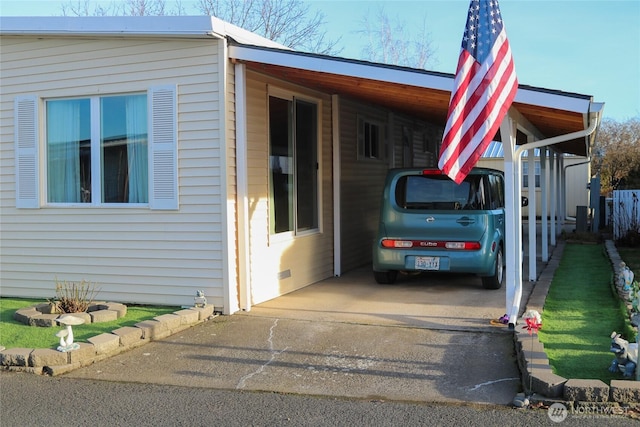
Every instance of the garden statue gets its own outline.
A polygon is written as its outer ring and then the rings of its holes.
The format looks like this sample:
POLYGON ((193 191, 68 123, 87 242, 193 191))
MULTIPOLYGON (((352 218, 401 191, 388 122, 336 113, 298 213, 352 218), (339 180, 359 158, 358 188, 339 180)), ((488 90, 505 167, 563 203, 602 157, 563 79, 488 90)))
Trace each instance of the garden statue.
POLYGON ((628 341, 624 340, 620 334, 618 334, 614 331, 611 335, 611 344, 610 351, 614 353, 616 357, 612 362, 609 368, 609 372, 622 372, 624 377, 630 378, 634 376, 636 366, 637 354, 637 348, 634 349, 636 354, 632 354, 634 350, 629 348, 630 347, 628 341))
POLYGON ((204 297, 204 292, 200 290, 199 289, 196 293, 196 297, 194 298, 195 302, 195 307, 202 307, 206 306, 207 302, 205 295, 204 297))
POLYGON ((78 343, 74 343, 74 338, 72 329, 72 325, 79 325, 84 323, 84 319, 75 316, 69 315, 63 315, 56 319, 56 322, 66 326, 66 330, 61 330, 55 335, 60 338, 59 344, 57 350, 61 352, 66 352, 77 349, 80 347, 78 343))
POLYGON ((629 292, 631 288, 634 278, 634 274, 624 262, 620 263, 621 269, 619 276, 619 282, 621 287, 624 292, 629 292))

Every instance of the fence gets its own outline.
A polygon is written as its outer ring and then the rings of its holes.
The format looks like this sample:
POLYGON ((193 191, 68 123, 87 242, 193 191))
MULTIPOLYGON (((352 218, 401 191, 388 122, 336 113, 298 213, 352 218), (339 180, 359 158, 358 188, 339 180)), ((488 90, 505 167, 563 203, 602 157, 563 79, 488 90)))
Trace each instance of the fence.
POLYGON ((612 220, 614 236, 614 239, 617 240, 625 236, 631 231, 640 232, 640 212, 639 205, 640 190, 617 190, 613 192, 612 220))

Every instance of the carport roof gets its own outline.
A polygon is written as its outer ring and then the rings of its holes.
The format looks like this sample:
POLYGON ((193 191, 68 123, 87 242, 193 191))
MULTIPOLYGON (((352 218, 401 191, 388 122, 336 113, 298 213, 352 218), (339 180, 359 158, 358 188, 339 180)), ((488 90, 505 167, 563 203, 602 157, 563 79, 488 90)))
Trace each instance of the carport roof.
MULTIPOLYGON (((455 76, 450 74, 315 54, 243 44, 230 40, 230 58, 246 64, 247 68, 304 86, 314 88, 327 93, 340 95, 383 106, 391 110, 402 112, 429 122, 444 126, 455 76)), ((513 106, 534 128, 537 139, 550 138, 584 130, 588 127, 588 114, 602 108, 602 104, 592 102, 592 96, 528 86, 520 84, 513 106)), ((587 156, 589 148, 588 139, 578 138, 554 146, 557 151, 587 156)), ((518 143, 527 142, 521 134, 518 143)), ((498 133, 494 139, 501 140, 498 133)))

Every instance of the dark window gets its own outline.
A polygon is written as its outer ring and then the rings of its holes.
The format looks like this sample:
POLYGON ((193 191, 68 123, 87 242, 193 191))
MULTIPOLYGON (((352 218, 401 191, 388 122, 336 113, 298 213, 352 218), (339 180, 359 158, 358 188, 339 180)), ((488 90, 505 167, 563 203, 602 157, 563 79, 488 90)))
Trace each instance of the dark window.
POLYGON ((316 104, 295 99, 287 99, 271 96, 269 100, 270 156, 270 225, 271 233, 312 230, 319 228, 318 175, 318 144, 317 137, 318 127, 317 120, 318 108, 316 104))

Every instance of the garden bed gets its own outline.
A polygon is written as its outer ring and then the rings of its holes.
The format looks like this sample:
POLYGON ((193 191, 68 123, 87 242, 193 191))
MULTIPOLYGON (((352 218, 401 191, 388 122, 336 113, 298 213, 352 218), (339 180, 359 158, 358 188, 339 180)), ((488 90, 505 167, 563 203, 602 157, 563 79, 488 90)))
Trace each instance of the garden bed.
POLYGON ((126 305, 118 303, 102 302, 95 302, 90 304, 86 312, 68 313, 64 313, 57 310, 55 305, 50 303, 42 303, 19 309, 13 314, 13 319, 26 325, 32 326, 47 327, 59 326, 57 320, 64 315, 71 315, 83 319, 84 323, 97 323, 113 321, 126 316, 127 310, 126 305))

